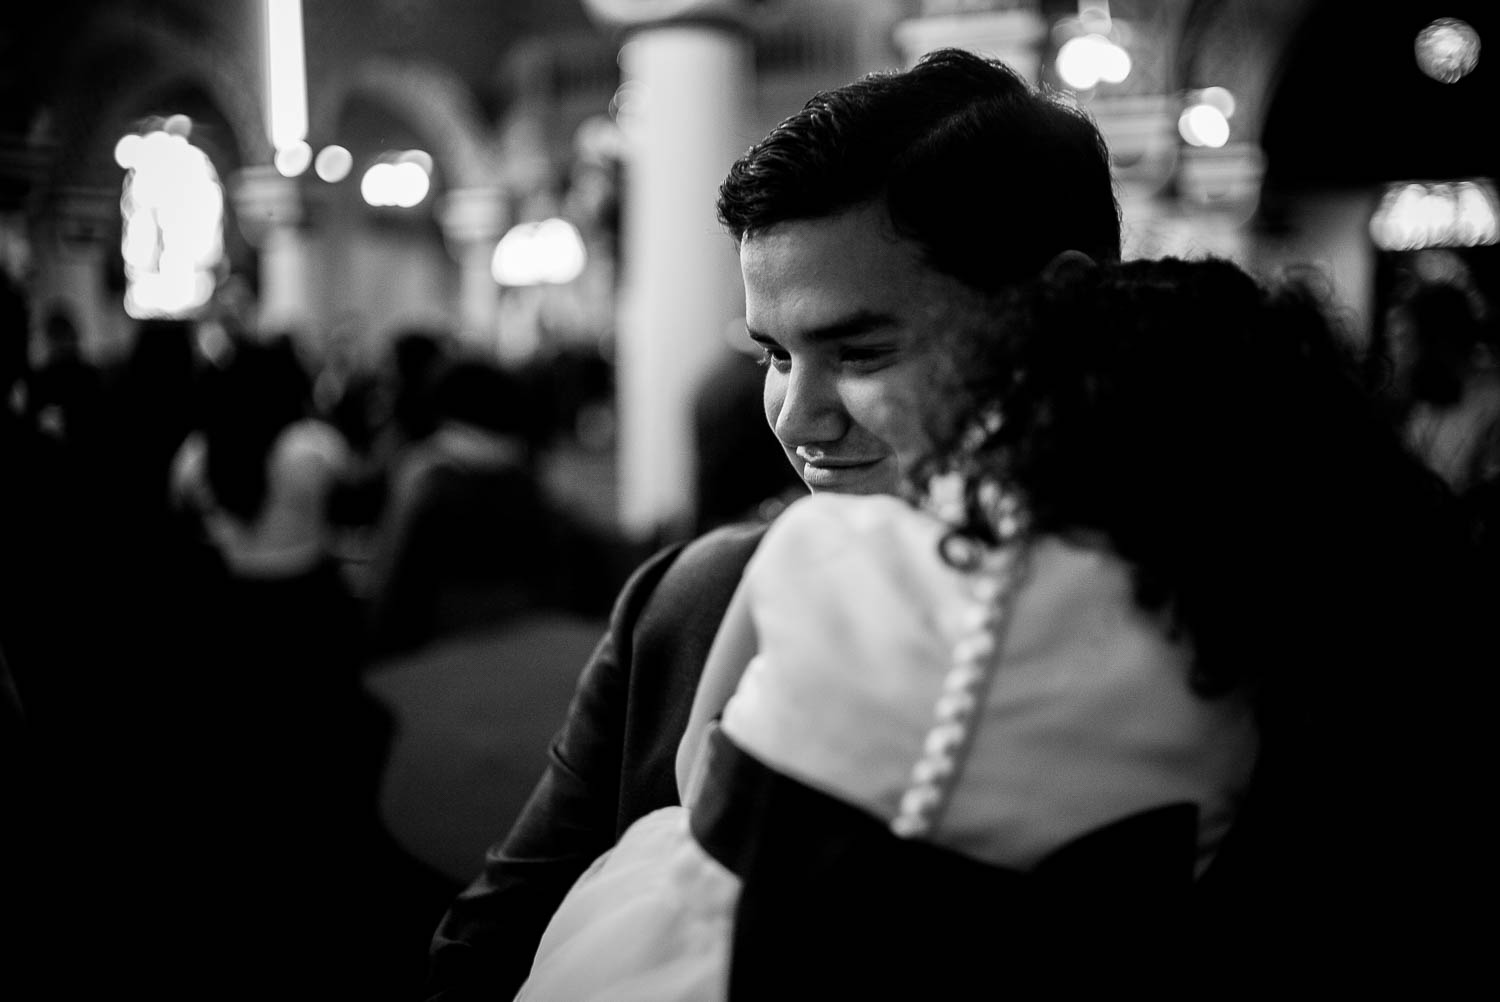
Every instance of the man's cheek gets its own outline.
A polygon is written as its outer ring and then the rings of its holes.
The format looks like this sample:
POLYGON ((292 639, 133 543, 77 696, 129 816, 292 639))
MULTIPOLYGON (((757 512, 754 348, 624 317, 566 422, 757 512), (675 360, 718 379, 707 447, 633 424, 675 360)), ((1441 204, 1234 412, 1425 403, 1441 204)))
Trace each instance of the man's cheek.
POLYGON ((763 409, 768 424, 774 432, 784 400, 784 388, 780 383, 775 372, 768 370, 763 387, 763 409))
POLYGON ((870 416, 869 429, 879 437, 903 460, 925 451, 927 442, 926 425, 927 406, 922 395, 913 388, 901 386, 891 388, 877 400, 872 402, 868 409, 870 416))

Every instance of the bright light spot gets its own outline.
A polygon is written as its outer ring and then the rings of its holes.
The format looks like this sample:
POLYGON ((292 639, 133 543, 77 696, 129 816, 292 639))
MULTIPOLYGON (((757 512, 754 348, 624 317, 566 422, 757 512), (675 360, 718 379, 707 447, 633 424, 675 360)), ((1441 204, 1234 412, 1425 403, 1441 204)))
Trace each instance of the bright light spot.
POLYGON ((417 162, 406 161, 398 163, 380 162, 373 165, 364 173, 361 182, 361 196, 370 206, 390 206, 410 208, 420 203, 429 193, 431 184, 429 176, 417 162))
POLYGON ((1108 34, 1112 26, 1112 20, 1107 0, 1097 0, 1090 2, 1083 0, 1079 5, 1079 20, 1086 31, 1100 35, 1108 34))
POLYGON ((208 301, 215 286, 214 272, 223 256, 223 191, 213 165, 205 153, 186 139, 191 123, 187 116, 172 116, 166 128, 141 136, 123 138, 116 146, 116 161, 128 166, 121 197, 122 225, 121 251, 127 282, 124 307, 131 318, 188 316, 208 301))
POLYGON ((304 141, 299 141, 289 146, 277 149, 274 155, 274 164, 279 173, 288 178, 299 176, 307 170, 312 158, 311 146, 304 141))
POLYGON ((131 133, 121 138, 117 143, 114 150, 114 156, 118 165, 127 170, 135 167, 143 137, 138 134, 131 133))
POLYGON ((329 145, 320 150, 313 165, 317 176, 326 182, 335 183, 346 178, 352 169, 353 161, 351 153, 344 147, 337 145, 329 145))
POLYGON ((518 224, 506 233, 498 243, 492 259, 491 273, 496 282, 506 286, 523 286, 543 284, 564 284, 577 278, 582 272, 588 258, 579 230, 567 221, 556 217, 542 221, 518 224))
POLYGON ((151 269, 159 253, 160 230, 153 215, 148 213, 134 213, 126 216, 123 223, 122 256, 127 266, 142 269, 151 269))
POLYGON ((383 162, 372 165, 362 177, 360 189, 362 197, 367 204, 377 206, 392 204, 387 195, 391 187, 389 176, 394 166, 383 162))
POLYGON ((1178 130, 1184 140, 1194 146, 1218 148, 1224 146, 1229 137, 1230 129, 1228 121, 1220 110, 1207 104, 1196 104, 1183 111, 1178 120, 1178 130))
POLYGON ((402 162, 394 165, 393 177, 395 186, 393 194, 394 204, 400 207, 409 208, 419 204, 426 196, 430 189, 430 177, 420 164, 412 162, 402 162))
POLYGON ((305 139, 308 126, 301 0, 264 0, 266 17, 266 77, 269 139, 278 151, 305 139))
POLYGON ((1091 89, 1101 82, 1118 83, 1127 78, 1131 68, 1131 59, 1123 48, 1099 34, 1088 33, 1072 37, 1059 48, 1056 61, 1057 72, 1066 85, 1077 90, 1091 89))
POLYGON ((1389 187, 1371 219, 1369 232, 1377 246, 1389 250, 1414 250, 1432 247, 1479 246, 1500 243, 1500 201, 1492 184, 1482 180, 1436 183, 1405 183, 1389 187))
POLYGON ((161 127, 166 133, 188 139, 191 133, 193 123, 189 116, 182 114, 175 114, 168 117, 161 127))
POLYGON ((1199 91, 1197 95, 1197 101, 1218 110, 1226 119, 1233 117, 1236 107, 1236 102, 1231 92, 1222 86, 1210 86, 1199 91))
POLYGON ((1476 68, 1481 47, 1479 34, 1467 22, 1454 18, 1439 18, 1420 31, 1415 40, 1415 56, 1419 67, 1425 74, 1443 83, 1453 84, 1476 68))
POLYGON ((130 197, 143 207, 154 210, 182 197, 183 192, 195 182, 207 163, 207 158, 199 149, 180 137, 156 130, 145 136, 137 150, 133 175, 126 179, 130 197))
POLYGON ((396 155, 393 162, 397 164, 410 163, 417 165, 425 173, 430 175, 434 167, 434 161, 430 154, 422 150, 407 150, 396 155))
POLYGON ((1127 52, 1121 47, 1113 43, 1108 43, 1099 53, 1098 75, 1101 82, 1116 84, 1123 82, 1128 76, 1132 66, 1131 60, 1127 52))
POLYGON ((148 273, 131 281, 126 290, 124 303, 127 314, 136 319, 151 317, 180 317, 188 315, 208 301, 213 292, 214 281, 211 275, 203 272, 148 273))

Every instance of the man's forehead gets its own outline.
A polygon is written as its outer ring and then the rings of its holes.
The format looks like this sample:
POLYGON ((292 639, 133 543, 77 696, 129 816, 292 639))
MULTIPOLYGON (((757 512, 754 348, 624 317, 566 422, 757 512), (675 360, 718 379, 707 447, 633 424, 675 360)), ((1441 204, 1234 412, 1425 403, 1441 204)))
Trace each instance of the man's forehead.
POLYGON ((915 250, 872 233, 860 219, 845 217, 787 223, 753 234, 740 241, 740 264, 745 285, 747 317, 752 328, 788 324, 807 330, 868 328, 873 320, 886 321, 905 312, 903 302, 918 292, 923 266, 915 250))
POLYGON ((853 339, 894 329, 900 325, 901 319, 891 313, 874 309, 856 309, 844 315, 830 316, 822 321, 814 320, 789 328, 782 326, 778 328, 770 314, 759 317, 748 311, 745 320, 746 330, 750 337, 757 340, 794 338, 813 344, 824 344, 853 339))

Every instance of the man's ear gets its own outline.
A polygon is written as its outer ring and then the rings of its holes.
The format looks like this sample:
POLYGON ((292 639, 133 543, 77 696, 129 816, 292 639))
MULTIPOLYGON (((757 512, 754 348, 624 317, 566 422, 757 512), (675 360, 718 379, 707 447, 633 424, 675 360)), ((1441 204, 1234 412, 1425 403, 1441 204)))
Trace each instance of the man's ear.
POLYGON ((1042 277, 1046 280, 1051 281, 1072 274, 1077 274, 1098 266, 1093 258, 1081 251, 1070 249, 1059 253, 1043 268, 1042 277))

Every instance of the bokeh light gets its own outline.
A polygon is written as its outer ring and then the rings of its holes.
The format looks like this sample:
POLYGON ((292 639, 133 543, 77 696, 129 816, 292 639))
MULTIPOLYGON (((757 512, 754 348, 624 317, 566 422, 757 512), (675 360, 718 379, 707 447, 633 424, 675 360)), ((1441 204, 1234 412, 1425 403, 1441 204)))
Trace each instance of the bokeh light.
POLYGON ((1419 32, 1414 43, 1415 55, 1419 68, 1428 76, 1443 83, 1455 83, 1474 70, 1478 63, 1480 48, 1480 37, 1472 26, 1457 18, 1438 18, 1419 32))
POLYGON ((1218 107, 1205 103, 1196 103, 1183 110, 1178 121, 1178 130, 1184 141, 1193 146, 1217 148, 1222 147, 1227 143, 1231 130, 1226 116, 1218 107))
POLYGON ((122 185, 121 205, 122 219, 121 251, 127 282, 123 305, 132 318, 189 316, 210 300, 216 284, 215 273, 223 257, 223 190, 216 170, 205 152, 190 142, 191 120, 177 114, 144 135, 127 135, 116 143, 115 159, 127 172, 122 185))
POLYGON ((1389 186, 1370 221, 1370 234, 1376 245, 1387 250, 1407 251, 1433 247, 1462 247, 1500 244, 1500 201, 1492 184, 1485 179, 1430 183, 1410 182, 1389 186))
POLYGON ((273 162, 276 168, 282 175, 290 178, 299 176, 306 171, 311 162, 312 154, 310 145, 304 141, 299 141, 275 151, 273 162))
POLYGON ((1122 83, 1128 76, 1132 66, 1130 56, 1122 47, 1100 34, 1086 33, 1071 38, 1060 47, 1056 59, 1056 68, 1059 76, 1067 86, 1079 90, 1088 90, 1102 83, 1122 83))
POLYGON ((370 206, 409 208, 415 207, 425 199, 431 188, 430 167, 433 159, 425 152, 412 150, 401 153, 387 153, 367 169, 361 180, 361 196, 370 206))
POLYGON ((492 260, 491 271, 496 283, 506 286, 525 286, 545 284, 565 284, 574 280, 582 273, 587 262, 587 253, 580 233, 574 225, 566 220, 556 217, 545 220, 518 224, 508 231, 497 244, 492 260))
POLYGON ((314 162, 314 169, 317 176, 325 182, 336 183, 347 177, 352 170, 353 158, 349 150, 342 146, 334 144, 320 150, 314 162))
POLYGON ((361 180, 361 196, 370 206, 383 207, 412 208, 424 201, 431 188, 431 174, 434 164, 432 156, 423 150, 386 151, 366 171, 361 180))
POLYGON ((1232 93, 1227 89, 1221 86, 1210 86, 1199 91, 1197 95, 1197 102, 1207 105, 1217 110, 1227 119, 1233 117, 1236 107, 1236 102, 1232 93))
POLYGON ((143 138, 140 134, 133 133, 123 136, 117 143, 114 150, 114 157, 118 165, 127 170, 133 168, 136 164, 143 138))
POLYGON ((424 150, 414 149, 400 152, 394 156, 392 162, 398 164, 409 163, 417 165, 425 174, 430 175, 434 168, 434 161, 431 155, 424 150))

